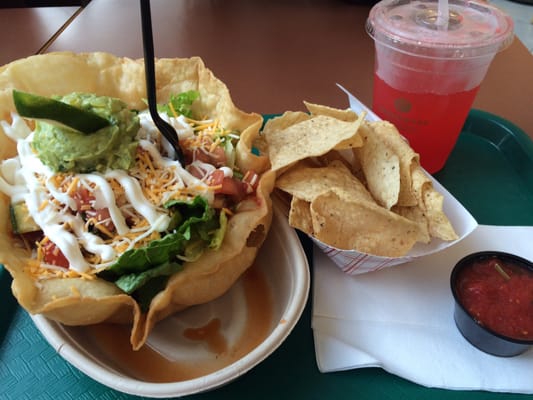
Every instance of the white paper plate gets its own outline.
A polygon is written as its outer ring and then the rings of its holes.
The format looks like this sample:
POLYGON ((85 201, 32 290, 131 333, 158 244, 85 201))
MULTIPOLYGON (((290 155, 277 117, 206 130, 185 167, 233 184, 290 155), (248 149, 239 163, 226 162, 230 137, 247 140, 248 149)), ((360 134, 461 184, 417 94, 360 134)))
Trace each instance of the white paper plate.
MULTIPOLYGON (((295 326, 305 306, 309 291, 309 269, 306 257, 295 231, 289 226, 283 213, 275 208, 272 228, 261 250, 254 266, 254 274, 266 282, 271 301, 269 308, 271 317, 266 325, 262 325, 266 337, 247 353, 207 374, 189 379, 164 383, 154 383, 136 377, 99 345, 91 333, 91 328, 81 327, 67 327, 38 315, 32 316, 33 321, 45 338, 63 358, 90 377, 107 386, 125 393, 150 397, 177 397, 210 390, 225 384, 242 375, 261 362, 280 346, 295 326)), ((178 363, 188 369, 219 358, 204 342, 187 339, 183 331, 188 328, 198 329, 217 318, 221 324, 219 332, 230 349, 251 332, 258 330, 247 321, 246 312, 248 305, 244 279, 242 278, 224 296, 212 302, 186 310, 159 322, 148 338, 147 344, 151 352, 171 363, 178 363)), ((116 338, 117 346, 121 339, 116 338)))

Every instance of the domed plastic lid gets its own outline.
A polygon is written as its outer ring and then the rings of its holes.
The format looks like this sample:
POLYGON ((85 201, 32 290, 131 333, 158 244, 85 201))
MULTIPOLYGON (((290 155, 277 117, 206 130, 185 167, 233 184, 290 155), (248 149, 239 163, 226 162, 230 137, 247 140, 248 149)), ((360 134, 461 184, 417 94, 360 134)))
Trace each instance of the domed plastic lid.
POLYGON ((374 6, 370 12, 366 27, 367 31, 376 41, 403 52, 431 57, 454 58, 466 58, 477 57, 493 54, 507 47, 514 39, 513 30, 514 25, 512 18, 497 8, 485 3, 459 0, 450 0, 447 6, 448 12, 448 18, 442 17, 442 10, 439 16, 438 0, 383 0, 374 6))

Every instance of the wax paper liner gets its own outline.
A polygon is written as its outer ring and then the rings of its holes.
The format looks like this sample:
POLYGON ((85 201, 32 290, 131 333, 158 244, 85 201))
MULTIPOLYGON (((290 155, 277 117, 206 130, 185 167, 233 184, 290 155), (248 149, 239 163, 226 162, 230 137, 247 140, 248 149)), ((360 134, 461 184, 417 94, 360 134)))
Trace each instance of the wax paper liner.
POLYGON ((461 203, 450 194, 439 182, 432 178, 433 185, 444 197, 444 211, 454 227, 459 238, 453 241, 448 242, 438 239, 433 238, 430 244, 417 243, 409 253, 402 257, 397 257, 393 258, 376 256, 351 250, 343 250, 332 247, 322 242, 315 238, 311 237, 315 244, 344 272, 348 274, 353 275, 375 271, 388 267, 396 266, 421 257, 436 253, 454 245, 474 231, 478 224, 472 215, 463 207, 461 203))
MULTIPOLYGON (((432 181, 434 188, 444 196, 444 204, 443 208, 445 212, 457 233, 458 239, 447 242, 439 239, 433 238, 429 244, 417 243, 405 256, 392 258, 376 256, 352 250, 343 250, 332 247, 324 243, 313 237, 310 237, 318 247, 344 272, 351 275, 360 274, 378 270, 385 268, 399 265, 421 257, 436 253, 454 245, 474 231, 478 224, 474 218, 464 207, 460 202, 456 199, 436 180, 428 174, 432 181)), ((367 107, 340 85, 337 86, 346 93, 348 97, 350 108, 358 114, 364 111, 367 113, 366 118, 371 121, 376 121, 380 119, 367 107)))

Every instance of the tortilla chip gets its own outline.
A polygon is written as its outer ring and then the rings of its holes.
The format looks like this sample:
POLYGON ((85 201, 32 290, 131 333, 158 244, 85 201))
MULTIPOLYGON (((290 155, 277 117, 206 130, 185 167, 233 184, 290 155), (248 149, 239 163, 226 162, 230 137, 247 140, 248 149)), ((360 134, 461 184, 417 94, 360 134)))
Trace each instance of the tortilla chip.
POLYGON ((419 165, 418 167, 413 168, 411 176, 412 186, 412 191, 416 199, 418 205, 423 206, 423 200, 425 193, 433 188, 432 182, 430 178, 419 165))
POLYGON ((328 131, 327 123, 317 118, 334 118, 337 122, 332 124, 337 133, 342 132, 341 124, 361 121, 351 110, 342 110, 305 102, 311 116, 294 113, 279 121, 275 121, 266 134, 266 139, 269 143, 269 152, 275 170, 277 157, 281 148, 282 154, 276 187, 293 196, 289 213, 290 224, 330 246, 374 255, 390 257, 404 256, 416 242, 430 243, 431 237, 438 237, 445 240, 454 240, 457 236, 442 209, 442 196, 433 189, 432 182, 420 166, 418 154, 412 150, 407 142, 392 124, 384 121, 362 123, 355 136, 341 141, 331 148, 332 142, 324 144, 325 138, 319 134, 311 136, 299 131, 305 128, 309 132, 316 132, 312 125, 320 121, 319 130, 328 131), (355 137, 363 139, 363 145, 355 148, 349 154, 339 149, 355 137), (329 151, 323 152, 329 146, 329 151))
MULTIPOLYGON (((266 155, 254 155, 251 150, 263 121, 260 115, 241 111, 233 104, 227 87, 206 68, 199 57, 188 59, 156 59, 156 77, 158 84, 158 101, 163 102, 172 94, 194 89, 201 93, 201 97, 194 105, 194 112, 219 119, 221 125, 241 132, 241 139, 236 150, 236 163, 243 172, 250 169, 262 174, 257 191, 258 208, 238 213, 230 218, 223 244, 218 251, 209 250, 193 263, 184 263, 184 270, 171 277, 165 289, 153 298, 147 313, 143 314, 133 299, 108 282, 96 277, 51 278, 38 280, 35 271, 36 264, 23 242, 11 232, 8 197, 0 194, 0 261, 13 277, 12 290, 20 304, 30 313, 39 313, 68 325, 83 325, 104 322, 132 323, 131 343, 136 350, 142 346, 155 323, 171 313, 189 306, 209 301, 223 294, 251 264, 270 226, 272 215, 270 195, 274 187, 275 173, 269 170, 269 161, 266 155)), ((7 119, 14 108, 11 90, 17 89, 45 96, 62 95, 76 91, 116 97, 126 102, 130 108, 146 109, 146 99, 143 61, 117 57, 104 53, 90 53, 78 54, 64 52, 35 56, 13 62, 0 68, 0 118, 7 119)), ((0 127, 0 152, 2 160, 16 155, 15 146, 0 127)))
POLYGON ((433 237, 439 238, 443 240, 450 241, 458 239, 458 236, 448 218, 443 210, 443 203, 444 199, 443 195, 435 190, 429 177, 421 167, 416 167, 413 171, 413 187, 419 202, 419 206, 423 212, 428 222, 429 234, 433 237))
POLYGON ((288 113, 266 124, 265 135, 273 168, 278 174, 275 187, 293 196, 288 214, 290 225, 305 232, 326 244, 341 249, 387 257, 405 256, 416 242, 429 243, 432 236, 451 241, 457 237, 442 208, 442 196, 434 190, 431 180, 419 165, 419 156, 391 123, 384 121, 373 122, 361 121, 365 114, 358 116, 351 110, 345 110, 304 102, 310 113, 288 113), (358 125, 357 133, 351 136, 350 124, 358 125))
POLYGON ((445 213, 443 211, 443 195, 435 190, 429 190, 425 193, 424 204, 429 225, 429 231, 431 236, 439 238, 446 241, 450 241, 458 239, 458 236, 445 213))
POLYGON ((319 240, 333 247, 344 250, 356 250, 360 252, 386 257, 398 257, 406 254, 416 242, 419 235, 419 229, 418 224, 370 202, 360 201, 346 201, 331 190, 317 197, 311 204, 311 212, 315 237, 319 240))
MULTIPOLYGON (((360 118, 352 109, 345 109, 343 110, 323 105, 314 104, 304 101, 304 103, 309 112, 314 116, 319 115, 328 116, 340 121, 351 122, 355 122, 360 118)), ((333 148, 337 150, 342 150, 354 148, 362 146, 363 142, 360 135, 356 135, 343 141, 333 148)), ((361 119, 364 119, 366 113, 361 115, 361 119)))
POLYGON ((295 112, 291 111, 287 111, 280 116, 268 120, 265 125, 263 132, 270 131, 278 131, 286 129, 293 125, 297 124, 301 122, 309 120, 311 117, 310 115, 304 112, 298 111, 295 112))
POLYGON ((419 155, 410 147, 408 143, 399 133, 394 125, 386 121, 380 121, 367 123, 369 128, 373 131, 373 134, 399 157, 400 163, 400 190, 397 204, 401 206, 417 206, 417 199, 413 191, 411 175, 414 168, 419 166, 419 155))
POLYGON ((362 140, 358 134, 359 127, 362 122, 362 116, 354 121, 344 121, 323 115, 312 116, 308 119, 300 115, 296 116, 287 113, 282 116, 268 121, 265 125, 263 132, 269 147, 269 153, 272 169, 276 171, 309 157, 321 156, 333 149, 351 148, 362 144, 362 140))
POLYGON ((321 156, 312 159, 317 164, 314 166, 329 166, 332 162, 337 161, 342 163, 349 169, 353 172, 352 168, 353 168, 351 161, 353 160, 353 157, 348 159, 344 157, 344 152, 342 153, 336 150, 333 150, 321 156))
POLYGON ((370 126, 365 124, 361 128, 364 139, 364 145, 354 150, 365 176, 367 185, 373 196, 379 204, 388 209, 398 203, 401 185, 400 160, 394 149, 390 148, 388 144, 381 139, 370 126))
POLYGON ((345 109, 343 110, 323 105, 316 104, 304 101, 305 106, 312 115, 319 115, 328 116, 339 120, 348 122, 352 122, 356 121, 359 117, 353 110, 349 109, 345 109))
POLYGON ((417 206, 412 206, 408 207, 404 206, 395 206, 390 210, 418 224, 419 228, 419 235, 417 239, 418 242, 427 243, 431 242, 431 236, 429 231, 428 220, 423 209, 417 206))
POLYGON ((276 183, 276 187, 300 199, 310 202, 322 194, 332 190, 344 199, 348 200, 357 200, 366 201, 374 203, 374 199, 364 186, 341 161, 334 161, 326 167, 295 167, 286 172, 277 179, 276 183))
POLYGON ((289 214, 289 225, 309 235, 314 235, 312 220, 310 209, 311 203, 307 201, 296 198, 298 197, 293 197, 291 201, 290 209, 289 214))

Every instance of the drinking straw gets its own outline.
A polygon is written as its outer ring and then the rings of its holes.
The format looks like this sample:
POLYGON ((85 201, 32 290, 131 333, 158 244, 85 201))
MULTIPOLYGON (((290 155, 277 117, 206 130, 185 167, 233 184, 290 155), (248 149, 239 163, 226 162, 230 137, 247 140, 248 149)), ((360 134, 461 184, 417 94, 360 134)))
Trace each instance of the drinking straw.
POLYGON ((436 23, 437 26, 445 30, 448 28, 449 13, 448 0, 438 0, 438 7, 436 23))

